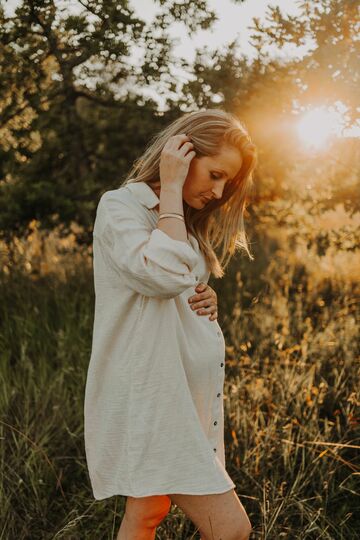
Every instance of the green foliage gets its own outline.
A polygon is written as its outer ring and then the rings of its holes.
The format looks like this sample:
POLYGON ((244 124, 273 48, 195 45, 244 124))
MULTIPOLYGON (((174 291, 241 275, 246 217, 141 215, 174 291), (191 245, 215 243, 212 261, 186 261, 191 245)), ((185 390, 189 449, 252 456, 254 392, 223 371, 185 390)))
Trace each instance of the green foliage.
POLYGON ((300 147, 290 127, 289 119, 294 119, 294 102, 330 104, 339 99, 348 106, 347 121, 351 122, 356 112, 357 60, 355 43, 356 11, 354 2, 321 0, 301 3, 301 15, 296 18, 282 14, 278 7, 268 7, 268 25, 255 18, 253 40, 258 56, 252 63, 238 51, 236 41, 230 43, 225 51, 198 50, 194 64, 172 58, 171 51, 172 43, 169 32, 174 21, 184 23, 190 34, 198 28, 210 28, 217 17, 203 2, 186 2, 160 1, 161 11, 156 14, 153 24, 149 25, 136 16, 126 1, 78 1, 70 12, 68 2, 56 3, 51 0, 21 2, 12 18, 0 11, 1 112, 0 135, 0 229, 7 235, 23 233, 30 219, 39 219, 45 229, 72 219, 91 229, 98 199, 102 191, 120 184, 132 163, 142 152, 151 136, 184 110, 219 106, 240 116, 260 150, 260 161, 256 176, 256 200, 297 197, 292 188, 293 177, 300 162, 308 162, 307 176, 323 178, 315 172, 319 160, 344 162, 345 170, 338 166, 338 175, 333 177, 331 197, 359 209, 358 184, 353 182, 346 191, 340 194, 339 179, 349 178, 349 165, 358 158, 358 144, 351 142, 349 154, 347 141, 333 146, 332 153, 310 157, 300 147), (270 57, 266 46, 304 45, 306 38, 316 45, 301 59, 282 60, 270 57), (160 92, 166 97, 167 113, 159 112, 154 101, 139 96, 128 84, 150 85, 154 88, 158 82, 160 92), (174 66, 188 70, 190 82, 182 84, 172 75, 174 66), (144 54, 138 66, 132 65, 130 44, 138 46, 144 54), (169 91, 177 92, 178 98, 170 97, 169 91))
POLYGON ((300 3, 301 15, 297 17, 282 14, 279 7, 268 6, 267 24, 261 23, 259 18, 254 18, 254 27, 253 44, 259 52, 259 59, 269 59, 269 53, 266 47, 270 45, 275 45, 281 48, 288 44, 303 45, 308 46, 307 42, 311 39, 311 48, 301 61, 296 62, 296 72, 292 71, 294 76, 299 78, 298 83, 303 89, 303 102, 308 95, 311 104, 315 99, 323 104, 332 104, 338 99, 344 102, 349 108, 348 115, 349 123, 353 123, 357 119, 356 106, 356 98, 358 82, 357 20, 358 10, 358 3, 354 0, 305 0, 300 3))
POLYGON ((176 3, 168 2, 156 19, 157 33, 134 14, 127 1, 76 1, 75 12, 69 12, 69 3, 58 4, 51 0, 21 2, 13 17, 6 16, 4 10, 0 10, 0 59, 1 65, 0 86, 4 89, 0 97, 1 123, 0 206, 6 210, 0 214, 0 229, 22 233, 31 218, 41 219, 44 227, 74 219, 84 225, 91 225, 99 194, 110 185, 120 184, 130 165, 152 135, 162 124, 154 100, 141 98, 129 90, 125 98, 120 96, 123 87, 130 84, 149 85, 160 80, 164 86, 171 84, 170 65, 171 40, 166 30, 176 20, 180 20, 192 30, 198 25, 206 29, 212 22, 215 14, 205 9, 205 4, 188 0, 186 10, 176 3), (140 46, 144 52, 143 60, 136 66, 129 61, 130 44, 140 46))

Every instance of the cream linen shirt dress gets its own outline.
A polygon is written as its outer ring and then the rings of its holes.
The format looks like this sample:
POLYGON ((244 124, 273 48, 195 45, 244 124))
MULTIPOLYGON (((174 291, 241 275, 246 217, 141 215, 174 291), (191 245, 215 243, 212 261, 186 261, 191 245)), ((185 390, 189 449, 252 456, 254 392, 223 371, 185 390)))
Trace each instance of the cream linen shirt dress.
POLYGON ((100 500, 115 495, 139 497, 174 493, 200 495, 224 492, 236 487, 225 469, 223 393, 225 358, 225 340, 218 322, 191 310, 188 298, 196 293, 194 289, 198 281, 207 282, 210 275, 196 238, 189 234, 189 242, 176 240, 157 228, 159 199, 148 184, 131 179, 119 188, 105 192, 99 200, 93 231, 93 258, 95 301, 92 346, 85 387, 84 414, 84 432, 86 459, 94 498, 100 500))

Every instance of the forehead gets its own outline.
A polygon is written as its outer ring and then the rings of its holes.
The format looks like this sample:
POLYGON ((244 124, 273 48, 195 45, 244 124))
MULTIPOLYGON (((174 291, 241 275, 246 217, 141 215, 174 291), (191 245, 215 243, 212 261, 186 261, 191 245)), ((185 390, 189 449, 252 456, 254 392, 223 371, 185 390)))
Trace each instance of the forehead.
POLYGON ((207 164, 217 169, 222 169, 225 173, 227 177, 232 178, 236 176, 240 169, 242 164, 242 159, 240 150, 234 147, 228 146, 221 148, 217 155, 209 156, 204 157, 204 161, 206 159, 207 164))

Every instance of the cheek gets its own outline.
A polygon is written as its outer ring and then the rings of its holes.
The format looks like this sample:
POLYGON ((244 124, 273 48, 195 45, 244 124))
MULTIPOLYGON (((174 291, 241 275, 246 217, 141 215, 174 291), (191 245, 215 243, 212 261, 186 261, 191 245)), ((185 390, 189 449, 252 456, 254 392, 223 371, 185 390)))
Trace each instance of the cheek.
POLYGON ((188 173, 187 178, 184 185, 184 194, 191 196, 192 195, 196 195, 196 196, 200 193, 208 193, 212 186, 209 177, 209 171, 199 164, 199 162, 193 161, 190 164, 188 173))
POLYGON ((194 184, 198 190, 203 190, 208 188, 210 182, 209 175, 208 171, 206 169, 205 171, 203 167, 196 167, 198 168, 194 168, 193 174, 193 178, 194 184))
POLYGON ((207 183, 205 178, 198 176, 195 176, 191 185, 191 191, 194 195, 198 196, 199 195, 203 195, 207 192, 209 191, 209 187, 207 183))

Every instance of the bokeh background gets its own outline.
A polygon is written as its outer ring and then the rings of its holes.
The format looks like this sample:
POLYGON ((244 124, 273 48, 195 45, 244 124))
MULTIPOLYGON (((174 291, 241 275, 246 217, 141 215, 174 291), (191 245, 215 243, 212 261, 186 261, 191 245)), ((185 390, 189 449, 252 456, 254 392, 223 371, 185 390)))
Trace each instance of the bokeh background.
MULTIPOLYGON (((133 161, 142 153, 151 137, 183 112, 218 106, 237 115, 245 124, 258 148, 259 160, 246 217, 246 229, 254 261, 239 253, 232 260, 223 279, 208 281, 218 294, 219 319, 226 340, 225 433, 227 467, 253 525, 252 539, 356 539, 360 537, 359 470, 359 233, 360 229, 359 164, 359 4, 354 0, 275 1, 73 0, 65 1, 45 0, 0 1, 0 404, 0 493, 1 539, 115 539, 124 510, 125 497, 117 496, 104 501, 93 501, 86 467, 83 434, 83 403, 86 372, 90 356, 94 305, 92 266, 92 229, 98 200, 103 192, 120 186, 133 161)), ((157 530, 157 539, 201 538, 179 508, 174 508, 157 530)))

